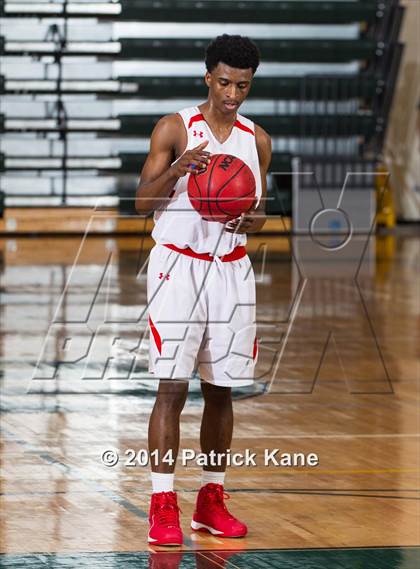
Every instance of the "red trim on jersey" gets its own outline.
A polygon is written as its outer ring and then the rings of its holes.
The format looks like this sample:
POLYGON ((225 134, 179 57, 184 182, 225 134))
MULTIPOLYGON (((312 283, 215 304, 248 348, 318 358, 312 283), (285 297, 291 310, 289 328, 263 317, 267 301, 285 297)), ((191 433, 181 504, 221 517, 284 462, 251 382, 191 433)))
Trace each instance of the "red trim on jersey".
POLYGON ((205 121, 205 120, 204 116, 200 113, 200 114, 195 115, 192 117, 190 119, 188 126, 188 128, 192 128, 190 127, 196 122, 205 121))
MULTIPOLYGON (((207 253, 197 253, 190 248, 180 248, 172 244, 165 244, 164 246, 170 249, 188 256, 202 260, 211 261, 215 260, 213 256, 207 253)), ((237 246, 233 251, 223 256, 219 257, 222 262, 229 262, 241 259, 246 255, 246 248, 243 246, 237 246)))
POLYGON ((150 316, 149 317, 149 323, 150 329, 154 339, 156 346, 158 350, 159 354, 161 354, 161 349, 162 343, 160 335, 153 322, 150 316))
MULTIPOLYGON (((238 120, 236 120, 233 126, 251 134, 251 135, 255 136, 255 135, 254 131, 242 123, 238 120)), ((204 114, 199 113, 190 118, 189 125, 188 123, 188 128, 192 128, 191 127, 195 122, 206 121, 203 115, 204 114)))
POLYGON ((253 351, 253 360, 255 360, 257 356, 258 352, 258 341, 256 336, 254 340, 253 351))
POLYGON ((241 121, 236 120, 233 126, 238 128, 255 136, 254 131, 240 122, 241 121))

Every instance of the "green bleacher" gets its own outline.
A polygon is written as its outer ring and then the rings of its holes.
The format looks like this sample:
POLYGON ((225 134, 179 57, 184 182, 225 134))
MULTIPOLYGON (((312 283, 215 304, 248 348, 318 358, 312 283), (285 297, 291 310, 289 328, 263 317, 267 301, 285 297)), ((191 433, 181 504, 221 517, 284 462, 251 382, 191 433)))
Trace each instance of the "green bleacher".
MULTIPOLYGON (((345 63, 357 60, 367 60, 382 55, 384 47, 373 39, 368 38, 355 40, 304 40, 300 39, 280 40, 272 40, 256 39, 262 58, 265 62, 290 63, 306 63, 310 61, 321 63, 345 63)), ((112 55, 114 59, 131 60, 150 60, 173 61, 202 61, 208 40, 200 38, 121 38, 119 42, 115 42, 117 50, 112 55)), ((54 47, 51 43, 38 46, 25 45, 23 41, 21 47, 8 48, 4 38, 0 36, 0 55, 26 55, 35 57, 54 53, 54 47)), ((63 56, 104 56, 103 45, 99 42, 78 42, 63 51, 63 56)))
MULTIPOLYGON (((355 40, 305 40, 297 39, 285 40, 261 39, 255 40, 259 48, 263 61, 267 62, 290 63, 306 63, 310 62, 325 63, 345 63, 357 60, 366 60, 379 54, 382 49, 374 39, 364 38, 355 40)), ((129 59, 142 60, 146 59, 176 61, 203 60, 205 49, 208 43, 208 39, 162 38, 151 39, 147 38, 121 38, 121 51, 115 56, 121 59, 129 59)))
POLYGON ((298 2, 288 1, 264 1, 260 2, 252 1, 213 0, 192 2, 185 0, 162 0, 156 3, 145 0, 123 0, 121 4, 122 8, 120 17, 124 20, 175 22, 227 22, 250 23, 289 24, 344 24, 363 21, 368 22, 374 22, 378 9, 378 4, 375 0, 355 1, 342 1, 338 11, 336 2, 328 1, 315 2, 311 1, 298 2))
POLYGON ((0 17, 17 17, 24 18, 33 17, 52 18, 62 15, 81 18, 94 16, 100 19, 118 19, 118 21, 171 22, 217 23, 222 22, 284 24, 346 24, 356 22, 374 23, 377 18, 382 16, 387 7, 386 3, 373 0, 351 1, 341 1, 338 9, 335 1, 278 1, 274 1, 210 0, 203 1, 179 0, 161 0, 154 2, 147 0, 122 0, 117 4, 94 2, 95 8, 93 15, 88 3, 68 2, 66 7, 63 3, 45 3, 34 0, 26 2, 12 2, 5 0, 0 0, 0 17))
MULTIPOLYGON (((325 97, 325 90, 334 94, 334 100, 347 100, 354 97, 369 100, 375 95, 376 89, 381 89, 381 81, 371 73, 363 77, 337 76, 333 78, 302 77, 255 77, 248 98, 288 100, 298 100, 303 97, 307 100, 313 100, 322 101, 325 97)), ((125 76, 120 79, 127 83, 134 83, 137 87, 139 96, 158 99, 165 98, 176 98, 191 97, 201 99, 207 96, 208 89, 204 82, 203 78, 189 77, 147 77, 125 76)))
MULTIPOLYGON (((323 77, 315 76, 295 77, 260 77, 256 76, 253 80, 248 99, 295 100, 321 101, 325 100, 325 92, 329 93, 330 100, 343 101, 355 98, 363 98, 367 103, 384 89, 384 81, 372 72, 362 76, 345 76, 323 77)), ((122 97, 131 97, 135 96, 152 99, 191 98, 203 99, 207 97, 208 90, 202 77, 186 77, 178 76, 160 77, 122 76, 108 82, 108 86, 97 87, 95 82, 94 87, 90 87, 88 82, 84 82, 84 87, 80 87, 77 81, 67 81, 62 90, 64 94, 73 94, 96 93, 102 96, 106 95, 122 97)), ((5 76, 0 75, 0 94, 48 93, 52 90, 42 85, 33 87, 30 80, 13 81, 15 87, 8 87, 5 76)))
MULTIPOLYGON (((340 36, 335 30, 335 37, 299 37, 255 39, 261 53, 263 63, 290 64, 289 73, 256 73, 249 98, 269 101, 273 112, 241 112, 266 129, 274 139, 281 139, 281 146, 275 144, 271 172, 290 172, 293 156, 303 156, 306 162, 321 166, 326 159, 344 167, 349 158, 375 161, 381 151, 402 49, 398 39, 403 10, 398 1, 311 1, 199 0, 122 0, 118 2, 19 2, 0 0, 0 17, 17 18, 26 23, 44 22, 53 31, 43 43, 26 36, 21 42, 7 40, 7 29, 0 38, 0 56, 22 55, 38 63, 46 53, 62 70, 68 56, 77 56, 83 67, 84 57, 102 62, 139 63, 138 70, 99 80, 94 76, 85 78, 81 83, 59 74, 57 79, 9 78, 4 70, 0 76, 0 93, 6 96, 41 96, 46 93, 56 95, 65 111, 66 105, 63 97, 94 93, 101 100, 134 99, 138 111, 116 113, 103 119, 78 117, 63 112, 55 117, 12 116, 10 112, 0 114, 0 131, 27 140, 32 136, 39 138, 60 137, 66 149, 69 137, 83 137, 86 132, 99 138, 122 139, 148 138, 160 117, 159 102, 165 99, 188 99, 195 105, 206 98, 207 90, 202 77, 178 72, 177 63, 202 62, 209 39, 201 37, 158 37, 158 23, 230 23, 341 26, 355 23, 359 30, 358 37, 340 36), (80 25, 80 18, 97 18, 98 24, 130 22, 157 24, 155 37, 113 37, 107 41, 91 37, 68 43, 62 33, 64 23, 68 28, 80 25), (170 62, 170 76, 142 74, 142 64, 149 61, 170 62), (147 114, 141 107, 143 100, 156 100, 156 110, 147 114), (304 69, 309 64, 312 71, 293 74, 293 67, 304 69), (324 65, 334 70, 314 73, 313 69, 324 65)), ((105 157, 97 157, 92 145, 92 156, 86 155, 86 164, 97 163, 97 176, 137 176, 146 157, 144 151, 115 151, 109 162, 116 165, 110 167, 105 157)), ((58 168, 57 163, 48 163, 48 155, 38 166, 24 167, 28 162, 24 154, 10 161, 7 152, 2 152, 0 166, 6 171, 33 173, 35 177, 58 168)), ((63 157, 64 177, 73 170, 88 169, 69 154, 63 157)), ((273 187, 291 183, 290 176, 275 177, 273 187)), ((278 193, 270 204, 278 203, 278 193)))

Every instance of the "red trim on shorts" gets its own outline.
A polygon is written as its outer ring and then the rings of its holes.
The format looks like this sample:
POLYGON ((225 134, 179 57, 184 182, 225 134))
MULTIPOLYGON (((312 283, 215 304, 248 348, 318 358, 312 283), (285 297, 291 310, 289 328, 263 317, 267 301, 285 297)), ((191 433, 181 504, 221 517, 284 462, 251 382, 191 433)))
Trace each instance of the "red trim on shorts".
POLYGON ((253 351, 253 360, 255 360, 257 356, 258 352, 258 341, 256 336, 254 340, 253 351))
POLYGON ((153 322, 150 316, 149 317, 149 323, 150 329, 154 339, 156 346, 158 350, 159 354, 161 354, 161 349, 162 343, 160 335, 153 322))
POLYGON ((192 117, 191 117, 188 125, 188 129, 189 127, 190 129, 194 122, 206 121, 205 120, 204 116, 200 113, 200 114, 195 115, 192 117))
MULTIPOLYGON (((164 246, 170 249, 188 256, 202 260, 210 261, 214 261, 214 256, 207 253, 197 253, 190 248, 180 248, 172 244, 164 244, 164 246)), ((222 262, 229 262, 241 259, 246 255, 246 248, 243 246, 237 246, 233 251, 223 256, 219 257, 222 262)))
POLYGON ((236 120, 233 126, 238 128, 255 136, 254 132, 248 127, 241 123, 240 121, 236 120))

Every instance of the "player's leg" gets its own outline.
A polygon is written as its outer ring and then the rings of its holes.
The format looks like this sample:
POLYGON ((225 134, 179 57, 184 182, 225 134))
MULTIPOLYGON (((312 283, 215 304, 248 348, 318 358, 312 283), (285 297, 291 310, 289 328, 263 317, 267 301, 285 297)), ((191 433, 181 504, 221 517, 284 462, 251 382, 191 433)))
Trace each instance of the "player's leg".
POLYGON ((221 457, 220 464, 213 466, 209 464, 203 470, 203 485, 209 482, 215 482, 223 484, 226 467, 226 452, 230 447, 232 439, 233 425, 233 415, 231 391, 231 387, 222 387, 203 382, 202 381, 201 388, 204 400, 204 408, 201 425, 200 436, 201 452, 208 454, 213 451, 221 457))
POLYGON ((160 381, 156 401, 150 418, 149 429, 149 449, 152 461, 152 481, 153 491, 150 512, 150 524, 149 541, 155 545, 182 544, 182 534, 179 524, 177 497, 174 491, 174 476, 175 462, 179 447, 179 427, 180 415, 186 400, 188 389, 188 379, 193 375, 196 364, 196 357, 201 344, 206 321, 205 304, 196 294, 193 277, 197 276, 197 270, 191 265, 195 260, 173 251, 163 246, 156 246, 151 252, 148 269, 148 301, 150 332, 149 361, 149 369, 160 381), (159 459, 155 466, 153 462, 155 458, 159 459))
MULTIPOLYGON (((199 355, 199 368, 201 377, 208 383, 204 386, 205 408, 201 432, 202 451, 208 453, 212 450, 223 453, 231 446, 233 419, 231 392, 231 386, 252 385, 255 360, 254 348, 255 332, 255 280, 248 256, 242 260, 224 264, 217 270, 212 288, 207 290, 209 301, 209 320, 202 348, 199 355), (222 289, 226 294, 220 295, 222 289)), ((231 515, 224 503, 226 495, 223 488, 225 464, 223 460, 219 468, 206 468, 203 474, 204 484, 200 489, 191 526, 196 530, 205 530, 221 537, 241 537, 247 534, 247 526, 231 515)))
POLYGON ((193 530, 203 530, 222 537, 243 537, 247 532, 247 527, 228 512, 224 502, 226 495, 223 487, 226 468, 226 454, 231 445, 233 429, 233 413, 231 391, 231 387, 222 387, 202 382, 202 391, 205 403, 201 427, 200 436, 201 450, 208 455, 212 450, 216 463, 215 467, 208 464, 203 470, 202 477, 202 484, 197 499, 196 507, 191 525, 193 530))
POLYGON ((154 407, 149 422, 148 440, 152 471, 151 475, 153 491, 149 515, 150 528, 147 540, 155 545, 180 545, 183 541, 179 518, 179 510, 176 493, 174 491, 174 471, 179 448, 180 436, 180 416, 186 400, 188 391, 188 381, 174 380, 160 380, 154 407))
MULTIPOLYGON (((148 435, 149 449, 149 453, 155 453, 157 465, 152 459, 152 483, 153 481, 153 473, 172 475, 175 469, 175 463, 179 448, 180 430, 180 416, 186 400, 188 392, 188 381, 176 380, 160 380, 157 394, 154 406, 150 417, 148 435), (167 457, 166 461, 162 461, 163 457, 167 457)), ((158 484, 153 487, 152 491, 173 490, 173 481, 170 487, 167 485, 161 490, 158 484)))

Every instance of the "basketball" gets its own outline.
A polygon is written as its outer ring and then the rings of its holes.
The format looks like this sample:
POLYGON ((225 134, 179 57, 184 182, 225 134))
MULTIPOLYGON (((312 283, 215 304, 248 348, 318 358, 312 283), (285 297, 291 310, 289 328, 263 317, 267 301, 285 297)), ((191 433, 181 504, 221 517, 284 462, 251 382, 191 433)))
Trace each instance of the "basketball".
POLYGON ((211 156, 211 161, 205 171, 190 175, 188 182, 188 193, 190 201, 195 210, 206 220, 224 223, 239 216, 250 209, 255 200, 256 184, 254 176, 250 168, 238 157, 227 154, 216 154, 211 156))

